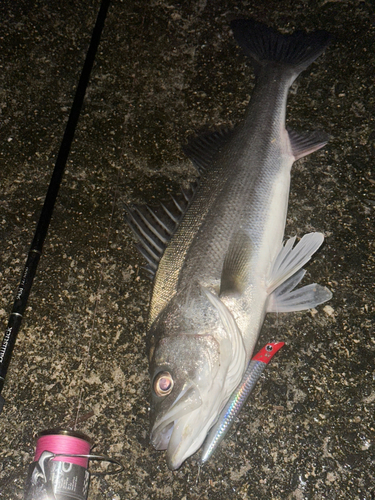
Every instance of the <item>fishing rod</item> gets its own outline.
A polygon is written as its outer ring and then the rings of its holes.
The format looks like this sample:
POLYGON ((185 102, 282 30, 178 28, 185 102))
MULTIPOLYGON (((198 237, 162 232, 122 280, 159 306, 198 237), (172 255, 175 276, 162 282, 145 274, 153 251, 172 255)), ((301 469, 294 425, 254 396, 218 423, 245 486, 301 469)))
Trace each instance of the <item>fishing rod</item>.
POLYGON ((6 402, 1 394, 7 373, 27 302, 40 258, 60 186, 76 128, 97 50, 108 11, 110 0, 102 0, 83 67, 80 77, 64 134, 57 157, 55 165, 41 213, 34 235, 18 288, 6 330, 0 348, 0 415, 6 402))

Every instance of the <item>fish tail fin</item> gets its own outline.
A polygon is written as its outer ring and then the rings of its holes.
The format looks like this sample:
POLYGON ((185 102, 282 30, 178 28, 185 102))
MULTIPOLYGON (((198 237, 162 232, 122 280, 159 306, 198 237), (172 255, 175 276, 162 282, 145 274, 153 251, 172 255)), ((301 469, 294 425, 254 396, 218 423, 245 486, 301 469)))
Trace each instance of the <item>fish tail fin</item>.
POLYGON ((297 31, 292 34, 282 34, 271 28, 263 24, 251 19, 239 19, 232 21, 231 27, 237 42, 252 61, 257 76, 265 66, 276 63, 279 66, 284 66, 290 69, 292 74, 292 81, 317 58, 320 56, 331 40, 331 36, 328 32, 321 30, 308 33, 297 31))

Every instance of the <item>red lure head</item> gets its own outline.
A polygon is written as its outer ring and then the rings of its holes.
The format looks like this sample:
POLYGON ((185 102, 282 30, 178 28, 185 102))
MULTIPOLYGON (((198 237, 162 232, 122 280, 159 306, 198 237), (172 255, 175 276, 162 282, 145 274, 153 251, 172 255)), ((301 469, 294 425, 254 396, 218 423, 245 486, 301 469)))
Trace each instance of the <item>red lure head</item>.
POLYGON ((285 343, 283 342, 278 342, 276 343, 269 343, 264 346, 252 359, 254 361, 260 361, 266 364, 268 364, 274 355, 275 354, 283 347, 285 343))

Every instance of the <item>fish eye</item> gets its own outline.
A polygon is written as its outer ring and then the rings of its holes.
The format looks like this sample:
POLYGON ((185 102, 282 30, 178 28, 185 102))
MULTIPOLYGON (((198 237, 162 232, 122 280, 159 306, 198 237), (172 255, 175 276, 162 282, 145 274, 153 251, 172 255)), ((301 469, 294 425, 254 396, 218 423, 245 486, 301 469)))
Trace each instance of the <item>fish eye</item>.
POLYGON ((273 346, 271 345, 267 345, 266 348, 267 351, 270 352, 273 350, 273 346))
POLYGON ((154 381, 154 385, 153 383, 154 390, 157 396, 165 396, 170 394, 173 388, 174 382, 172 377, 170 373, 168 372, 161 372, 155 377, 154 381))

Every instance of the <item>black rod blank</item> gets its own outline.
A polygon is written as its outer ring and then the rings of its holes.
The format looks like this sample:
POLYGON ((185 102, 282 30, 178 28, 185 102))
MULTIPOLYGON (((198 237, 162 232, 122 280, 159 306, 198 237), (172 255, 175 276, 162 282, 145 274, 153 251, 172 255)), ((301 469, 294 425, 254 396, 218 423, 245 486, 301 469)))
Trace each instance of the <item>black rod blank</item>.
POLYGON ((100 8, 93 31, 89 47, 79 81, 64 134, 58 154, 48 190, 23 272, 6 330, 0 349, 0 414, 5 401, 1 394, 15 344, 33 281, 41 255, 51 218, 73 139, 93 65, 110 2, 110 0, 102 0, 100 8))

